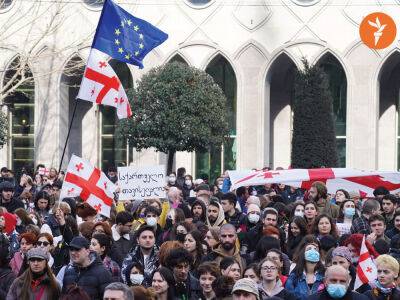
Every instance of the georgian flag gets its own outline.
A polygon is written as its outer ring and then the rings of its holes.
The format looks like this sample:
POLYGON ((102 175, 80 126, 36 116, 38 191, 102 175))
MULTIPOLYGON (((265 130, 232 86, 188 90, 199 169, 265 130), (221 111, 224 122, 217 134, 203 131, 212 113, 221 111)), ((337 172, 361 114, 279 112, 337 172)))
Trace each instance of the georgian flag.
POLYGON ((86 202, 94 208, 98 213, 108 217, 110 216, 110 211, 113 200, 116 187, 101 170, 94 167, 87 161, 73 154, 68 165, 67 171, 65 175, 60 195, 60 199, 79 196, 86 202))
POLYGON ((338 188, 344 189, 348 191, 354 191, 360 194, 360 197, 374 197, 373 193, 374 189, 381 186, 386 188, 392 193, 400 192, 400 172, 368 171, 358 170, 346 168, 322 168, 320 169, 296 169, 269 171, 257 170, 259 171, 228 171, 232 185, 231 190, 236 189, 241 186, 248 186, 263 185, 271 183, 283 183, 290 186, 306 189, 310 188, 313 182, 317 181, 321 181, 325 183, 329 193, 334 194, 338 188))
POLYGON ((88 60, 77 98, 99 104, 111 106, 115 107, 117 110, 117 115, 119 119, 131 117, 132 113, 128 99, 124 89, 117 75, 109 63, 110 56, 92 47, 88 60))
POLYGON ((367 247, 366 248, 365 241, 365 236, 364 236, 361 247, 359 261, 358 261, 356 277, 354 288, 355 289, 359 288, 362 285, 371 282, 375 281, 377 277, 377 270, 376 266, 371 257, 367 247))

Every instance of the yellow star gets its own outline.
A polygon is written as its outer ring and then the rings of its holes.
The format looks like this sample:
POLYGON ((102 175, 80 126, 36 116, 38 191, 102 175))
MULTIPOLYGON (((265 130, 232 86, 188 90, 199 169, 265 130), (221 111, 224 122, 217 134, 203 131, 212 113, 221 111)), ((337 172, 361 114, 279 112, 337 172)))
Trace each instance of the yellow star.
POLYGON ((115 39, 115 43, 116 45, 120 45, 120 41, 117 39, 115 39))
POLYGON ((144 38, 143 34, 139 34, 139 38, 142 39, 144 38))
POLYGON ((139 45, 140 50, 141 49, 145 48, 144 47, 144 46, 141 42, 139 45))
POLYGON ((118 52, 122 54, 124 52, 123 48, 119 48, 118 51, 118 52))
POLYGON ((128 25, 129 27, 132 23, 132 21, 131 20, 127 20, 126 22, 128 25))
POLYGON ((125 59, 129 60, 130 59, 130 55, 128 53, 126 56, 125 54, 125 59))
POLYGON ((115 29, 115 34, 117 35, 121 34, 120 30, 118 29, 119 28, 115 29))
POLYGON ((135 25, 134 28, 135 31, 138 31, 139 30, 139 26, 135 25))
POLYGON ((135 53, 135 56, 138 56, 140 52, 139 51, 135 51, 134 55, 135 53))

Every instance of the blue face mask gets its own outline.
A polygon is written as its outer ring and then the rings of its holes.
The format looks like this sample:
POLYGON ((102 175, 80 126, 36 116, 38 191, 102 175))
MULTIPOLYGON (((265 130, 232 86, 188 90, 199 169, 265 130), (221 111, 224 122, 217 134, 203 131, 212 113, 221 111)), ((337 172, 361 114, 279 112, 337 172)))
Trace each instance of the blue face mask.
POLYGON ((353 217, 355 214, 355 208, 345 208, 344 211, 344 215, 347 217, 353 217))
POLYGON ((315 263, 319 261, 320 259, 320 255, 318 251, 314 249, 310 249, 310 250, 305 251, 305 259, 306 261, 315 263))
POLYGON ((329 295, 333 298, 338 299, 343 298, 347 291, 347 287, 341 284, 328 284, 327 289, 326 289, 329 295))

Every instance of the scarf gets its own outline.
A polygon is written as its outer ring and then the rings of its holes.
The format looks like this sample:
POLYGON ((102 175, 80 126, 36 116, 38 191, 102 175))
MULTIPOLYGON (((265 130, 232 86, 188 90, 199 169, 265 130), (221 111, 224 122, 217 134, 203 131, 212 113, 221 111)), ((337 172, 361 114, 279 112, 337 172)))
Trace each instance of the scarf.
POLYGON ((41 283, 46 275, 45 272, 41 272, 43 273, 32 273, 33 277, 31 282, 31 286, 32 290, 35 290, 41 283))
POLYGON ((391 293, 393 288, 395 288, 395 286, 393 283, 390 287, 386 288, 381 285, 379 281, 379 280, 376 279, 375 282, 376 288, 384 295, 392 294, 391 293))

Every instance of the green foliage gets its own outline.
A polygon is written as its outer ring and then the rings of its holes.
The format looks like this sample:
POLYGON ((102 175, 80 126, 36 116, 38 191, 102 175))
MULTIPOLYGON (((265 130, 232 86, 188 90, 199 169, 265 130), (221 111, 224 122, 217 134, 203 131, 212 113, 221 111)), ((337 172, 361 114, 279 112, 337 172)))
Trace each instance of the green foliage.
POLYGON ((293 168, 305 168, 332 167, 336 167, 338 163, 334 122, 333 115, 333 100, 329 88, 327 77, 323 71, 317 66, 310 66, 307 61, 303 58, 304 70, 297 71, 295 82, 294 98, 293 113, 294 111, 293 122, 292 153, 291 155, 293 168))
POLYGON ((133 116, 120 122, 118 128, 119 134, 128 139, 130 144, 138 150, 154 147, 156 150, 167 153, 174 153, 178 151, 206 151, 212 146, 220 146, 228 135, 228 129, 226 99, 223 92, 210 76, 205 72, 178 62, 174 62, 152 69, 140 79, 136 89, 128 90, 128 96, 130 100, 133 116))
POLYGON ((2 112, 0 110, 0 149, 5 145, 7 141, 8 125, 8 119, 6 115, 2 112))

